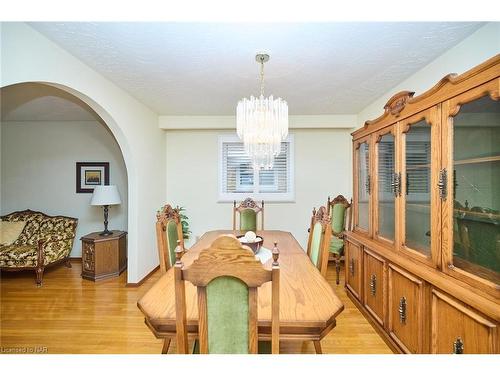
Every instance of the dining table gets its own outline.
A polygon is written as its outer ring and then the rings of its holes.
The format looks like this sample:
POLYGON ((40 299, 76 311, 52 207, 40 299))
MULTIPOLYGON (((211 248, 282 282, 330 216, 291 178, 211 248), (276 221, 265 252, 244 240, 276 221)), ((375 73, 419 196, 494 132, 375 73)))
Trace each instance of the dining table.
MULTIPOLYGON (((290 232, 275 230, 257 231, 257 236, 262 237, 264 249, 272 250, 276 241, 279 252, 280 282, 280 304, 279 308, 280 332, 280 340, 319 341, 336 326, 336 317, 344 310, 344 305, 327 281, 313 264, 305 252, 290 232)), ((144 315, 146 324, 157 338, 176 338, 176 321, 174 269, 170 267, 138 301, 137 305, 144 315)), ((258 288, 258 339, 264 341, 271 339, 271 283, 267 282, 258 288)), ((205 233, 181 258, 182 263, 186 266, 191 264, 202 250, 209 247, 216 238, 222 235, 240 235, 239 231, 225 230, 213 230, 205 233)), ((187 334, 192 338, 197 337, 198 327, 197 290, 191 283, 186 282, 187 334)), ((262 259, 264 267, 271 269, 273 260, 270 256, 268 260, 262 259)))

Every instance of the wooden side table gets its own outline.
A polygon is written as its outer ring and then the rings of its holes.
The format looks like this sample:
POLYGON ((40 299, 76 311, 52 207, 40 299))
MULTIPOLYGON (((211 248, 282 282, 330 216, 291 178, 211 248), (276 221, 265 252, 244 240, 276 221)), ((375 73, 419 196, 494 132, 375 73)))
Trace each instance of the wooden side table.
POLYGON ((113 231, 113 234, 106 236, 99 235, 100 232, 94 232, 82 237, 82 278, 95 281, 118 276, 126 269, 127 263, 127 232, 121 231, 113 231))

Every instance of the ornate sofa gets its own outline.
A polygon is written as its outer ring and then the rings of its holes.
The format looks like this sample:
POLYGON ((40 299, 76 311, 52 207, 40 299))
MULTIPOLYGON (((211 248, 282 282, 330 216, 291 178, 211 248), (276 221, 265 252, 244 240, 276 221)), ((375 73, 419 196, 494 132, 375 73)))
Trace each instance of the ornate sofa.
POLYGON ((71 267, 69 257, 75 236, 78 219, 64 216, 49 216, 43 213, 29 210, 23 211, 16 211, 0 217, 1 221, 25 221, 26 223, 21 233, 15 242, 10 245, 0 245, 0 271, 34 270, 36 273, 36 280, 37 286, 41 286, 44 269, 45 267, 65 262, 67 267, 71 267))

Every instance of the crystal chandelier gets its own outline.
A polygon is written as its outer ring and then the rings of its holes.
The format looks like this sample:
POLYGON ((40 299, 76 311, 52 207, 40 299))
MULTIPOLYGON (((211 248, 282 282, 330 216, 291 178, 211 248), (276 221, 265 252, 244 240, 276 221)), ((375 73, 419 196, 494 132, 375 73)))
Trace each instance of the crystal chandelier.
POLYGON ((237 134, 243 142, 246 154, 251 158, 254 170, 265 169, 273 168, 274 158, 280 154, 281 150, 281 141, 287 137, 288 133, 288 106, 286 101, 280 98, 274 99, 272 95, 266 98, 264 95, 264 63, 269 60, 269 54, 256 54, 256 61, 261 64, 260 75, 260 97, 250 96, 250 99, 244 98, 238 102, 237 109, 237 134))

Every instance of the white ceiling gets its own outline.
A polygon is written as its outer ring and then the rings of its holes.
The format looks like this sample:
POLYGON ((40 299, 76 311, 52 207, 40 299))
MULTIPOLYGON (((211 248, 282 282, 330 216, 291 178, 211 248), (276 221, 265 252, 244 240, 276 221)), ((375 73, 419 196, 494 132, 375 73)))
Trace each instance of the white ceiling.
POLYGON ((0 109, 2 121, 101 121, 100 117, 85 103, 74 96, 64 91, 54 87, 37 83, 25 83, 5 87, 0 90, 0 109))
POLYGON ((237 100, 259 93, 258 66, 254 59, 255 53, 263 51, 271 54, 271 60, 266 65, 266 93, 282 97, 289 102, 290 114, 348 114, 357 113, 370 103, 481 27, 482 23, 423 22, 405 23, 294 23, 269 24, 232 23, 125 23, 121 22, 91 23, 86 22, 68 23, 43 22, 30 25, 161 115, 234 115, 237 100))

